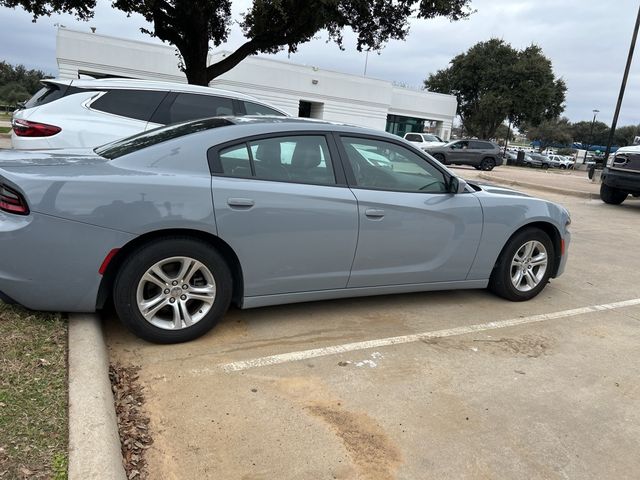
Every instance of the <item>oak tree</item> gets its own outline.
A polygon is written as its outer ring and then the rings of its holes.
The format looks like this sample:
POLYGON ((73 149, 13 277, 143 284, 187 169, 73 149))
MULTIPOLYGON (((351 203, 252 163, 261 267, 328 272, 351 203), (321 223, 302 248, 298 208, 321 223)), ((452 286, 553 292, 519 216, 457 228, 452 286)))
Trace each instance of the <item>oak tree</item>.
MULTIPOLYGON (((348 27, 356 34, 358 50, 379 50, 389 39, 405 39, 409 30, 409 19, 413 17, 425 19, 441 17, 457 20, 470 15, 469 0, 271 0, 254 0, 238 22, 246 41, 231 54, 211 65, 206 65, 210 46, 218 47, 226 41, 234 20, 231 13, 232 0, 112 0, 112 5, 128 14, 141 14, 150 25, 142 31, 176 46, 182 58, 181 66, 190 83, 206 85, 213 79, 227 72, 249 55, 260 53, 273 53, 284 49, 294 53, 300 44, 310 41, 318 32, 325 30, 329 38, 343 48, 343 32, 348 27)), ((24 8, 36 18, 62 12, 75 14, 78 18, 86 20, 93 15, 97 0, 0 0, 0 6, 24 8)))
POLYGON ((551 61, 544 55, 539 47, 532 45, 522 50, 516 50, 501 39, 492 39, 485 42, 479 42, 464 53, 458 55, 450 61, 449 67, 430 75, 425 81, 425 87, 431 91, 455 95, 458 102, 458 114, 461 118, 464 128, 469 135, 484 138, 492 138, 501 124, 507 119, 515 127, 526 125, 537 126, 543 121, 557 118, 563 112, 566 88, 565 81, 554 77, 551 61))

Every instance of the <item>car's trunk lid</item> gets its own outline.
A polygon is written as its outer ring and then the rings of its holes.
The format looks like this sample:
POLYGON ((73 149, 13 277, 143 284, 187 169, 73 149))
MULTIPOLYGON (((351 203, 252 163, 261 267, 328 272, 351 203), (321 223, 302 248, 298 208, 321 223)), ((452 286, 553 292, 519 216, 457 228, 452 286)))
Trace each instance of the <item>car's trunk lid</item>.
POLYGON ((106 159, 97 155, 90 149, 63 149, 59 150, 0 150, 0 167, 4 169, 8 168, 12 169, 16 168, 58 166, 84 164, 101 164, 107 161, 106 159))

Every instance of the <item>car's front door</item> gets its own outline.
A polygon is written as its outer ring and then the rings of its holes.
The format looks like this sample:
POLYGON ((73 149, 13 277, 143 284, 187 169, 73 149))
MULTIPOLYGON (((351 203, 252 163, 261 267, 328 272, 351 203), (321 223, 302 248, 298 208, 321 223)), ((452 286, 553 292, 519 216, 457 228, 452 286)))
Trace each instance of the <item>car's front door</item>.
POLYGON ((358 201, 360 224, 358 244, 348 287, 358 287, 460 281, 465 280, 475 257, 482 231, 483 216, 479 201, 473 193, 448 193, 448 175, 423 157, 396 143, 382 139, 341 136, 339 142, 352 189, 358 201), (392 160, 393 169, 386 169, 366 161, 363 151, 373 151, 392 160))
POLYGON ((469 142, 464 140, 453 143, 448 147, 449 151, 447 154, 447 158, 450 163, 455 163, 464 161, 467 152, 469 147, 469 142))
POLYGON ((209 159, 213 169, 212 186, 216 222, 219 236, 231 246, 238 256, 243 276, 245 297, 345 288, 356 248, 358 229, 358 212, 355 197, 346 184, 341 166, 332 161, 337 155, 331 139, 321 134, 305 134, 256 139, 209 150, 209 159))

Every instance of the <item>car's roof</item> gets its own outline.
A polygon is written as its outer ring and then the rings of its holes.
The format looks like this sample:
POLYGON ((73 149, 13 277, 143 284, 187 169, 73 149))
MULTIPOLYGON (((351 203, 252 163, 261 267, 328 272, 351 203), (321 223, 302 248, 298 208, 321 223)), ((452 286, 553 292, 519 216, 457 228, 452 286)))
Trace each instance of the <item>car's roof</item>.
POLYGON ((349 124, 309 118, 256 115, 253 116, 234 116, 216 117, 225 119, 235 126, 255 126, 258 130, 262 126, 265 131, 272 130, 277 126, 277 130, 281 131, 292 130, 321 130, 374 135, 398 140, 402 138, 387 132, 349 124))
POLYGON ((108 78, 106 79, 47 79, 43 82, 55 83, 63 85, 72 85, 79 88, 88 89, 126 89, 155 90, 166 90, 189 93, 197 93, 230 97, 254 101, 260 103, 264 103, 252 96, 228 90, 195 85, 171 82, 134 79, 116 78, 108 78))

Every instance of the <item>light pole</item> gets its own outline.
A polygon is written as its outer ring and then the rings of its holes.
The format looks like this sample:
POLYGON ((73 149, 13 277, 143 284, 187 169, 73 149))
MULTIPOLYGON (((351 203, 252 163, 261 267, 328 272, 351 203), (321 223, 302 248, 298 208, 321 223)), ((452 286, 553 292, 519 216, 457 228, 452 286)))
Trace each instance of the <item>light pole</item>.
POLYGON ((620 110, 625 91, 630 68, 633 58, 637 38, 640 25, 640 7, 639 7, 635 25, 632 37, 627 60, 620 89, 612 124, 609 132, 609 136, 605 154, 603 168, 606 168, 607 163, 610 152, 613 139, 616 128, 620 110))
MULTIPOLYGON (((594 114, 593 119, 591 125, 589 138, 589 142, 593 142, 593 131, 597 115, 599 112, 599 110, 595 109, 592 111, 594 114)), ((590 147, 590 143, 587 143, 587 149, 586 149, 583 163, 586 164, 587 162, 587 157, 588 151, 590 147)))

